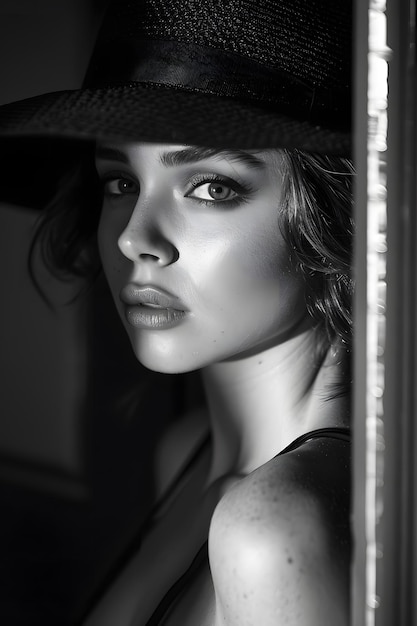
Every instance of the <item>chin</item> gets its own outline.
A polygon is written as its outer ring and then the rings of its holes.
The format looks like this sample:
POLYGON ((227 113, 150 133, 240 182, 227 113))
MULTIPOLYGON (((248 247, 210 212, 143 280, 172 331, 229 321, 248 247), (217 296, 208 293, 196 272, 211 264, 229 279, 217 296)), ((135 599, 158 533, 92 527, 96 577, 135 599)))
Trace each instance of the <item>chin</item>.
POLYGON ((163 374, 172 375, 182 374, 194 371, 201 368, 198 366, 193 367, 185 366, 181 367, 178 362, 172 363, 169 361, 156 358, 152 357, 146 358, 141 355, 136 354, 137 360, 147 369, 159 373, 163 374))
POLYGON ((177 350, 167 350, 162 344, 149 346, 144 342, 131 337, 131 342, 132 348, 137 360, 146 368, 152 371, 164 374, 182 374, 198 370, 210 363, 204 361, 197 356, 177 350))

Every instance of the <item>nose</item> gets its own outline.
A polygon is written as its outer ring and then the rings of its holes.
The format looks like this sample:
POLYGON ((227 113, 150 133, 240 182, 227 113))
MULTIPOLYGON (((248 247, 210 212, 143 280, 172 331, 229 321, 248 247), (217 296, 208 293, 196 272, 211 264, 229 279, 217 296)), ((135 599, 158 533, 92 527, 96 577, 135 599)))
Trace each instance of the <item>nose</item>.
POLYGON ((119 237, 118 242, 119 249, 125 257, 135 263, 145 262, 157 264, 160 266, 165 266, 173 263, 178 259, 179 253, 176 247, 164 233, 157 223, 157 219, 150 220, 148 216, 144 215, 145 211, 137 206, 134 211, 127 225, 119 237))

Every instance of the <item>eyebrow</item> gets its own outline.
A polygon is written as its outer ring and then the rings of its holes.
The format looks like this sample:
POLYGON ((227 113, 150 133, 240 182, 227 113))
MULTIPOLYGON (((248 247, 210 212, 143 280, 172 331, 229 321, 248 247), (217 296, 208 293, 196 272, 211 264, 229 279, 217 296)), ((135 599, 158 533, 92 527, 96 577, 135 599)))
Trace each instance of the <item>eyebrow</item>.
MULTIPOLYGON (((160 157, 160 163, 166 167, 174 167, 189 164, 194 162, 216 157, 224 158, 233 163, 241 163, 253 169, 261 169, 265 168, 265 163, 253 154, 242 150, 233 150, 212 148, 195 146, 191 146, 180 150, 168 151, 163 153, 160 157)), ((95 156, 100 160, 119 161, 129 165, 129 158, 123 151, 116 148, 104 146, 97 146, 95 156)))
POLYGON ((169 167, 179 166, 215 157, 225 158, 231 162, 239 162, 251 168, 258 169, 265 168, 265 163, 261 160, 251 153, 240 150, 219 149, 195 146, 191 146, 181 150, 164 152, 160 157, 160 161, 164 166, 169 167))

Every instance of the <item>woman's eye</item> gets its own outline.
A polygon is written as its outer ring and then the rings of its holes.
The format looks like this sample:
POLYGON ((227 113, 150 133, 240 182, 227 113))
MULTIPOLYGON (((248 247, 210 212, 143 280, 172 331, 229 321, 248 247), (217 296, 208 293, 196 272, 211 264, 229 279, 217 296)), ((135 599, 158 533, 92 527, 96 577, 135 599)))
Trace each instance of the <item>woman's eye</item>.
POLYGON ((188 197, 192 197, 207 201, 216 202, 231 200, 237 197, 238 195, 230 186, 225 183, 216 181, 212 181, 197 185, 192 192, 188 194, 188 197))
POLYGON ((137 183, 129 179, 119 177, 105 180, 103 184, 103 191, 105 195, 115 196, 119 196, 129 194, 133 194, 137 195, 139 191, 139 187, 137 183))

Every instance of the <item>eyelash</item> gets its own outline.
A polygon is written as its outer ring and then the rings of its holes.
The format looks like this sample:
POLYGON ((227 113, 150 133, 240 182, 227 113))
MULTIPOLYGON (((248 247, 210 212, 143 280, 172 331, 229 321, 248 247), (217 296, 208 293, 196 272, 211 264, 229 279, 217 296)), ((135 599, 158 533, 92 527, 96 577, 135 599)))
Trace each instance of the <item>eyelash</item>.
MULTIPOLYGON (((184 194, 184 197, 189 198, 205 206, 221 205, 224 207, 232 207, 247 201, 253 190, 249 185, 245 186, 231 179, 214 174, 197 174, 189 182, 191 189, 184 194), (218 183, 228 188, 234 192, 236 196, 230 199, 223 200, 214 198, 211 200, 191 196, 192 191, 199 188, 205 184, 218 183)), ((111 172, 101 177, 101 183, 103 195, 117 200, 139 192, 139 184, 124 173, 120 172, 111 172), (112 183, 118 184, 121 180, 135 186, 136 190, 132 191, 112 192, 105 188, 112 183)))
POLYGON ((231 207, 247 201, 254 190, 248 186, 245 187, 237 182, 226 177, 223 177, 216 174, 198 174, 191 179, 190 183, 192 190, 187 192, 185 196, 197 201, 206 206, 219 205, 231 207), (191 196, 191 191, 209 183, 214 183, 218 183, 230 189, 237 195, 231 199, 219 200, 214 199, 210 200, 191 196))

